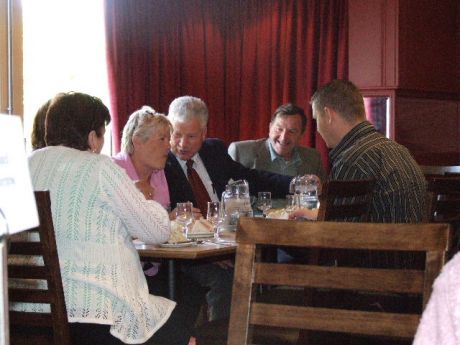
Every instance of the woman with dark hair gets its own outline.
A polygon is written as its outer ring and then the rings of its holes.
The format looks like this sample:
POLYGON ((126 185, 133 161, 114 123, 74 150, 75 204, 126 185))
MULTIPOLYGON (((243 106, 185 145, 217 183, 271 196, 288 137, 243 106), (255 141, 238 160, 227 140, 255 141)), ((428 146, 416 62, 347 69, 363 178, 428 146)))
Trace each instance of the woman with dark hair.
POLYGON ((51 102, 51 98, 42 105, 38 109, 34 119, 33 124, 31 136, 31 144, 32 150, 36 150, 42 148, 46 146, 45 139, 45 124, 46 116, 49 106, 51 102))
POLYGON ((125 172, 104 155, 99 155, 104 143, 105 126, 111 121, 107 107, 98 98, 82 93, 73 92, 58 95, 50 102, 45 121, 46 130, 45 137, 47 147, 32 152, 29 161, 34 190, 50 190, 54 224, 68 317, 71 327, 71 332, 73 343, 136 344, 187 344, 191 333, 177 314, 174 302, 162 297, 150 295, 135 247, 130 239, 134 236, 147 243, 157 244, 167 241, 170 235, 170 224, 168 214, 159 203, 146 199, 136 188, 125 172))

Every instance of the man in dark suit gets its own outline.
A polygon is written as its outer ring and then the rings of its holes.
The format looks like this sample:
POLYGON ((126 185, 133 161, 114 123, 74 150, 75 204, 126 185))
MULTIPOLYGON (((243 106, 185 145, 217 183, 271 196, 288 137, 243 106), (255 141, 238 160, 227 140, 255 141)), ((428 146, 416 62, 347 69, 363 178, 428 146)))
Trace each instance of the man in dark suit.
POLYGON ((173 132, 171 140, 171 148, 165 168, 171 200, 171 207, 174 208, 177 202, 192 201, 197 207, 195 196, 188 181, 186 164, 187 160, 194 159, 193 165, 201 179, 212 201, 218 201, 230 179, 235 180, 244 179, 248 181, 251 195, 257 195, 257 191, 271 191, 273 197, 284 198, 289 192, 289 185, 292 177, 272 173, 248 168, 236 162, 228 155, 226 146, 222 140, 216 139, 206 139, 208 115, 207 107, 201 99, 189 96, 176 98, 170 105, 168 116, 173 125, 173 132))
MULTIPOLYGON (((168 183, 172 209, 179 202, 190 201, 201 210, 205 217, 205 202, 199 202, 204 197, 211 201, 219 201, 224 190, 230 179, 235 180, 246 179, 249 184, 251 195, 261 191, 271 191, 275 197, 282 197, 288 193, 291 177, 246 168, 231 159, 227 152, 225 143, 218 139, 206 139, 208 116, 207 106, 201 99, 189 96, 185 96, 174 99, 169 108, 168 117, 174 127, 171 139, 171 151, 168 156, 165 168, 165 172, 168 183), (192 168, 199 179, 201 192, 197 193, 195 184, 188 181, 197 179, 191 173, 192 168)), ((185 276, 210 289, 207 294, 207 302, 210 307, 210 320, 228 318, 230 309, 232 283, 233 285, 233 266, 220 264, 192 264, 182 265, 182 269, 185 276)))

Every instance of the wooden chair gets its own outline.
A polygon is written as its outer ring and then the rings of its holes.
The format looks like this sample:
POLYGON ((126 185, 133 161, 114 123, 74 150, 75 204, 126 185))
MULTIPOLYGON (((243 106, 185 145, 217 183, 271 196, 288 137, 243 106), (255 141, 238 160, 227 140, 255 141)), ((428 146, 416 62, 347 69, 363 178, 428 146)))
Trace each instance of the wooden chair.
POLYGON ((446 172, 445 171, 444 176, 453 177, 460 177, 460 172, 446 172))
POLYGON ((51 313, 10 311, 10 344, 45 344, 66 345, 70 344, 69 329, 61 277, 51 212, 49 192, 35 192, 36 200, 40 223, 39 227, 28 231, 27 236, 23 233, 12 236, 8 254, 8 278, 19 280, 28 279, 46 281, 47 288, 41 287, 37 288, 37 284, 29 284, 25 287, 14 287, 19 285, 10 283, 8 291, 10 307, 15 303, 30 303, 49 304, 51 313), (30 262, 30 256, 42 257, 43 265, 39 266, 36 261, 30 262), (30 241, 31 237, 36 237, 37 241, 30 241), (29 238, 24 240, 24 236, 29 238))
POLYGON ((342 220, 363 222, 367 220, 369 210, 372 199, 372 195, 374 184, 374 180, 350 180, 346 181, 330 180, 325 183, 323 187, 323 191, 320 197, 320 204, 318 216, 318 220, 323 221, 342 220))
MULTIPOLYGON (((324 184, 322 193, 320 197, 320 204, 317 221, 336 221, 359 222, 363 222, 367 221, 370 207, 371 206, 373 189, 375 180, 329 180, 324 184)), ((310 248, 308 251, 308 260, 313 264, 322 261, 328 261, 335 260, 341 257, 342 259, 350 253, 344 253, 339 250, 334 249, 322 250, 318 248, 310 248)), ((350 254, 353 258, 353 253, 350 254)))
MULTIPOLYGON (((318 220, 332 220, 363 221, 367 220, 368 213, 372 198, 372 193, 374 184, 374 180, 350 180, 346 181, 330 180, 323 185, 318 216, 318 220)), ((219 344, 224 344, 228 329, 228 325, 225 321, 208 324, 198 329, 197 345, 219 344)), ((274 289, 263 289, 263 298, 266 300, 291 300, 295 299, 310 304, 312 299, 312 291, 309 289, 302 290, 297 287, 291 288, 278 287, 274 289)), ((343 258, 346 254, 333 250, 329 250, 320 252, 319 248, 300 248, 300 250, 291 247, 287 249, 288 253, 293 256, 296 260, 307 260, 311 263, 317 263, 320 259, 320 255, 324 261, 334 260, 339 255, 343 258)), ((295 342, 299 335, 299 331, 261 329, 257 331, 255 337, 259 340, 266 338, 276 339, 276 344, 290 343, 295 342)), ((263 257, 269 261, 276 261, 276 247, 264 248, 263 257)))
POLYGON ((453 229, 452 234, 453 238, 451 247, 448 254, 449 258, 459 251, 460 245, 460 176, 456 175, 447 175, 443 176, 431 177, 427 178, 428 210, 428 215, 427 220, 430 222, 437 222, 450 223, 453 229))
POLYGON ((255 296, 259 285, 280 285, 326 289, 356 290, 365 292, 418 294, 423 297, 423 306, 428 302, 433 281, 443 266, 448 245, 450 224, 389 224, 318 222, 307 222, 250 218, 241 218, 236 236, 237 249, 228 345, 243 345, 251 342, 252 330, 254 326, 311 330, 369 335, 380 337, 412 338, 418 325, 420 314, 406 314, 318 307, 314 306, 260 303, 255 296), (426 252, 426 266, 424 271, 341 267, 304 264, 292 264, 266 263, 261 261, 260 250, 265 246, 275 245, 315 248, 328 248, 372 250, 416 251, 426 252))
POLYGON ((460 166, 431 166, 421 165, 420 167, 425 176, 441 176, 443 175, 452 173, 453 174, 457 173, 458 175, 460 172, 460 166))
POLYGON ((449 175, 451 176, 442 176, 430 178, 427 179, 427 190, 429 194, 429 200, 428 204, 429 210, 429 221, 436 222, 448 222, 460 220, 460 176, 449 175))

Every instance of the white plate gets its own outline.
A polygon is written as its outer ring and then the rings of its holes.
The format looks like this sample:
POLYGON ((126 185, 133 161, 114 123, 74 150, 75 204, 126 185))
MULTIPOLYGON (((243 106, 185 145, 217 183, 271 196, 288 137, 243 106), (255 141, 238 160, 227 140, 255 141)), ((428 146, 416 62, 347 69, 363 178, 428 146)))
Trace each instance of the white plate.
POLYGON ((189 233, 187 236, 187 238, 192 239, 199 239, 208 238, 212 238, 214 237, 214 233, 212 232, 201 232, 199 233, 189 233))
POLYGON ((192 240, 188 241, 187 241, 175 243, 166 243, 160 244, 160 247, 165 248, 179 248, 195 246, 198 244, 194 241, 190 241, 192 240))

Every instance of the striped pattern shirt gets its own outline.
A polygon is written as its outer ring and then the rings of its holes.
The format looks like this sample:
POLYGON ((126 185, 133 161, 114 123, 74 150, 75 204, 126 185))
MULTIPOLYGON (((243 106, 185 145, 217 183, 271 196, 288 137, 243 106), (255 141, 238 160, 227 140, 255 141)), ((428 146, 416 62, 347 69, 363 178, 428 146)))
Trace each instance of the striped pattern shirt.
POLYGON ((403 146, 385 137, 377 131, 373 125, 368 122, 364 121, 353 128, 329 154, 332 166, 330 179, 337 180, 375 179, 374 192, 368 222, 405 223, 413 223, 423 221, 425 214, 425 203, 426 183, 423 173, 407 149, 403 146))

